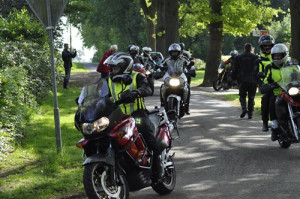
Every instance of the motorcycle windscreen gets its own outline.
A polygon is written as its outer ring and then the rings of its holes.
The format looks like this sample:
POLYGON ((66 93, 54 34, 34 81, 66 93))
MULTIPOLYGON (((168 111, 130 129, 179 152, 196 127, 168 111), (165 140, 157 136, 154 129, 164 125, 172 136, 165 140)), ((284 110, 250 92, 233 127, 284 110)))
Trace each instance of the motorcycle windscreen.
POLYGON ((106 116, 108 116, 112 111, 113 103, 109 98, 109 90, 106 79, 100 79, 100 81, 94 84, 88 85, 84 87, 83 88, 81 92, 80 96, 78 100, 78 104, 80 108, 80 113, 81 117, 79 122, 93 122, 101 117, 106 116))
POLYGON ((281 69, 281 78, 282 78, 280 82, 278 83, 283 87, 285 87, 293 85, 294 86, 300 86, 300 67, 297 65, 293 65, 291 66, 287 66, 281 69))
POLYGON ((176 62, 175 61, 174 65, 170 66, 168 66, 168 74, 172 77, 176 77, 180 76, 183 72, 183 66, 180 64, 176 62))

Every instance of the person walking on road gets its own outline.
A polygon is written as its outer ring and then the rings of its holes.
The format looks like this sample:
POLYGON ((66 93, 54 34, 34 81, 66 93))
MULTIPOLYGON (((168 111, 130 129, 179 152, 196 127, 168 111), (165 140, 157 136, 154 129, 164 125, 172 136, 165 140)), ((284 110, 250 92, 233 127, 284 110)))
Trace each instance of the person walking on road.
POLYGON ((72 58, 75 58, 77 54, 76 48, 75 50, 74 48, 72 52, 71 52, 68 50, 69 46, 66 42, 64 45, 64 49, 62 53, 62 58, 64 63, 65 75, 63 85, 63 86, 66 90, 69 82, 71 70, 72 64, 72 58))
POLYGON ((248 119, 252 119, 252 117, 254 109, 254 103, 255 105, 254 99, 256 94, 257 84, 257 75, 256 62, 258 58, 258 56, 251 53, 252 48, 252 44, 248 43, 246 43, 244 47, 244 52, 236 57, 234 61, 233 69, 232 74, 232 79, 237 81, 239 85, 239 94, 240 98, 239 98, 242 110, 242 112, 240 116, 240 118, 244 118, 247 113, 248 115, 248 119), (247 107, 247 102, 246 98, 248 94, 248 105, 247 107))
POLYGON ((118 51, 118 49, 117 45, 111 45, 110 49, 105 52, 101 60, 100 61, 96 70, 97 72, 101 73, 101 78, 103 78, 107 77, 110 72, 110 67, 105 64, 104 63, 107 58, 112 55, 118 51))

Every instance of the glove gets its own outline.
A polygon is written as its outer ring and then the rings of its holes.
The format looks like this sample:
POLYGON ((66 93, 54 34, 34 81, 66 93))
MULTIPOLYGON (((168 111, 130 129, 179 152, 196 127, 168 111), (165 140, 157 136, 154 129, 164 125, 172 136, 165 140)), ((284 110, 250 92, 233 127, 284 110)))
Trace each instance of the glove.
POLYGON ((121 101, 124 103, 133 103, 136 98, 138 97, 138 92, 136 91, 132 91, 128 90, 124 92, 121 94, 121 101))
POLYGON ((265 76, 264 72, 259 72, 258 74, 259 78, 265 78, 265 76))

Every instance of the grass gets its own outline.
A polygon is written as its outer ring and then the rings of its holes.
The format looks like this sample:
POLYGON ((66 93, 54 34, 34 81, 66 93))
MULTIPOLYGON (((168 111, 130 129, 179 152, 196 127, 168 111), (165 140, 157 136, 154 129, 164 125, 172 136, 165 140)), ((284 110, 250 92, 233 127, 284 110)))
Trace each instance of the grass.
POLYGON ((90 70, 88 70, 80 63, 73 63, 72 66, 72 72, 87 72, 90 70))
POLYGON ((62 89, 59 85, 58 92, 58 103, 60 110, 60 115, 61 133, 63 146, 61 154, 57 154, 56 141, 53 114, 53 96, 49 96, 44 102, 37 113, 32 116, 30 124, 25 128, 26 136, 21 145, 17 147, 16 151, 9 155, 6 161, 0 163, 0 173, 1 177, 0 186, 0 198, 5 199, 13 199, 52 198, 58 196, 67 195, 71 192, 74 193, 83 192, 82 177, 82 150, 77 148, 75 145, 78 140, 82 138, 81 133, 76 130, 73 123, 74 119, 74 115, 77 109, 74 99, 80 95, 80 89, 74 87, 67 90, 62 89))
POLYGON ((203 82, 204 74, 205 71, 203 70, 197 70, 196 73, 196 77, 194 78, 192 78, 191 83, 191 85, 199 85, 203 82))

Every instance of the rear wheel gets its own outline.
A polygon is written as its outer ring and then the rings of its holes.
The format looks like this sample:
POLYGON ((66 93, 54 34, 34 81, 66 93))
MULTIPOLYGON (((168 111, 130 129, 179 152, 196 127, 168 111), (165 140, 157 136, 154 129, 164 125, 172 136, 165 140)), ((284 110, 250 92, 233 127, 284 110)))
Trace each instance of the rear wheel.
POLYGON ((222 87, 222 83, 220 78, 218 77, 217 79, 213 81, 213 87, 215 91, 219 91, 222 87))
POLYGON ((112 182, 110 177, 109 172, 110 167, 103 163, 93 163, 85 166, 83 177, 83 182, 86 194, 89 198, 98 199, 107 198, 124 199, 128 199, 129 197, 129 191, 128 184, 126 180, 124 175, 117 173, 117 182, 112 182))
POLYGON ((153 190, 158 193, 158 194, 163 195, 167 194, 173 191, 175 187, 176 183, 176 172, 174 162, 172 158, 172 157, 169 156, 165 165, 165 175, 162 181, 156 183, 152 185, 153 190))

